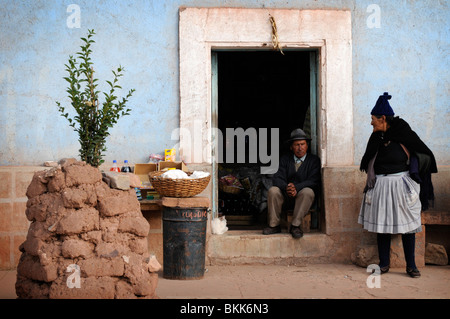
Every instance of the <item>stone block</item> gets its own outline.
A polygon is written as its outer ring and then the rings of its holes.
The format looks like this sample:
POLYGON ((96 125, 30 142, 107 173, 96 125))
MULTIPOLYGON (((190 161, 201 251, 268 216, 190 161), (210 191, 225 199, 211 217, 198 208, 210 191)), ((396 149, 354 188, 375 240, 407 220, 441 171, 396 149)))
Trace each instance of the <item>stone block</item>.
POLYGON ((44 265, 40 264, 39 258, 29 255, 23 254, 21 258, 20 262, 17 268, 17 274, 24 277, 37 281, 50 282, 57 278, 57 269, 54 264, 44 265))
POLYGON ((144 263, 144 261, 136 255, 130 255, 128 260, 125 264, 124 276, 128 278, 133 288, 134 294, 139 296, 144 295, 151 295, 154 286, 156 288, 157 274, 153 274, 149 272, 148 265, 144 263))
POLYGON ((112 258, 101 258, 97 257, 83 260, 79 261, 78 265, 80 266, 81 275, 85 277, 91 277, 114 276, 122 276, 124 273, 124 262, 121 256, 117 256, 112 258))
POLYGON ((115 242, 116 243, 114 243, 101 242, 96 245, 95 250, 97 256, 103 258, 113 258, 122 255, 128 251, 127 249, 128 248, 123 245, 115 242))
POLYGON ((53 178, 51 178, 47 185, 49 193, 50 192, 58 192, 65 188, 66 187, 66 183, 65 174, 59 169, 55 171, 54 174, 53 178))
POLYGON ((74 158, 63 158, 59 160, 58 163, 60 165, 63 167, 71 165, 76 163, 78 161, 74 158))
POLYGON ((353 264, 363 267, 366 267, 372 264, 378 264, 379 262, 377 245, 366 245, 362 246, 359 246, 355 252, 351 254, 351 260, 353 264))
POLYGON ((19 275, 18 274, 16 284, 16 293, 19 298, 25 298, 44 299, 48 299, 50 284, 36 281, 30 279, 19 275))
POLYGON ((95 231, 91 231, 83 233, 79 235, 82 240, 88 241, 97 245, 101 242, 102 238, 102 231, 98 230, 93 230, 95 231))
POLYGON ((131 187, 131 188, 140 187, 141 185, 141 181, 138 175, 137 175, 133 173, 115 172, 111 171, 104 171, 103 173, 102 171, 103 178, 108 180, 107 184, 108 183, 110 187, 118 189, 127 190, 131 187))
POLYGON ((98 205, 99 210, 102 215, 108 217, 115 216, 135 211, 140 213, 140 205, 135 193, 133 189, 127 192, 115 193, 115 192, 107 196, 100 198, 98 205))
POLYGON ((79 257, 83 258, 87 258, 93 255, 94 244, 87 242, 83 240, 75 239, 66 239, 62 244, 62 253, 63 257, 68 258, 75 258, 79 257))
POLYGON ((69 209, 66 216, 65 216, 58 222, 56 230, 57 233, 66 235, 77 234, 94 230, 97 230, 99 227, 99 212, 94 208, 90 207, 86 207, 78 210, 69 209))
POLYGON ((82 189, 74 188, 68 188, 63 191, 62 192, 62 199, 65 207, 70 208, 80 208, 84 206, 88 198, 88 193, 82 189))
POLYGON ((40 258, 40 262, 46 264, 46 262, 51 262, 52 258, 61 256, 61 244, 52 242, 51 243, 47 243, 38 238, 34 238, 29 235, 26 240, 20 245, 19 250, 28 254, 32 256, 36 256, 40 258))
POLYGON ((109 171, 102 173, 104 179, 106 178, 108 181, 108 185, 112 188, 126 190, 130 189, 130 180, 129 176, 124 173, 115 172, 109 171))
POLYGON ((120 218, 118 230, 122 232, 127 232, 143 237, 147 236, 149 232, 149 224, 145 218, 141 216, 124 216, 120 218))
POLYGON ((108 217, 115 216, 121 214, 126 213, 128 209, 127 209, 126 205, 123 205, 123 198, 116 197, 114 196, 110 196, 99 201, 99 203, 98 207, 101 214, 108 217))
POLYGON ((450 211, 437 211, 430 209, 432 210, 423 211, 421 216, 422 218, 422 224, 427 225, 450 225, 450 211))
POLYGON ((149 272, 154 273, 159 271, 162 267, 160 263, 158 261, 155 255, 151 255, 149 259, 148 266, 148 268, 149 272))
POLYGON ((40 239, 45 241, 46 240, 52 236, 52 233, 49 231, 44 222, 36 221, 35 221, 31 223, 28 231, 27 238, 40 238, 40 239))
MULTIPOLYGON (((35 173, 34 174, 31 181, 31 182, 26 189, 25 193, 28 198, 32 198, 39 195, 44 194, 47 190, 47 184, 43 182, 44 174, 45 176, 45 171, 40 171, 35 173)), ((24 174, 22 173, 17 173, 20 174, 24 174)))
POLYGON ((448 256, 445 247, 442 245, 430 243, 427 243, 425 249, 425 263, 428 264, 443 265, 447 265, 449 260, 448 261, 448 256))
POLYGON ((134 294, 133 288, 131 284, 125 281, 119 281, 116 283, 115 290, 115 298, 122 299, 135 299, 139 298, 134 294))
POLYGON ((148 243, 147 238, 143 237, 133 237, 135 238, 131 238, 128 242, 128 245, 131 251, 138 254, 144 254, 148 253, 148 243))
POLYGON ((116 279, 109 277, 103 277, 95 278, 92 277, 88 278, 80 278, 80 288, 75 287, 71 288, 68 286, 66 280, 59 280, 52 283, 49 289, 49 298, 54 299, 114 299, 115 293, 116 279))
POLYGON ((102 175, 99 169, 86 164, 83 162, 76 162, 75 164, 63 167, 63 171, 65 172, 65 179, 67 187, 77 186, 83 184, 94 184, 102 181, 102 175))
POLYGON ((59 193, 46 193, 39 196, 34 197, 28 200, 27 205, 26 203, 27 209, 25 210, 25 214, 29 221, 43 221, 47 219, 47 215, 56 214, 60 212, 64 207, 63 201, 59 193))
POLYGON ((38 252, 43 248, 45 244, 42 240, 38 238, 34 238, 30 236, 28 236, 27 240, 22 244, 23 250, 27 252, 29 254, 33 256, 38 256, 38 252))
POLYGON ((101 234, 101 239, 104 241, 109 242, 113 242, 115 237, 117 234, 118 227, 119 223, 119 219, 117 217, 107 218, 102 218, 104 217, 100 218, 100 227, 102 235, 101 234))

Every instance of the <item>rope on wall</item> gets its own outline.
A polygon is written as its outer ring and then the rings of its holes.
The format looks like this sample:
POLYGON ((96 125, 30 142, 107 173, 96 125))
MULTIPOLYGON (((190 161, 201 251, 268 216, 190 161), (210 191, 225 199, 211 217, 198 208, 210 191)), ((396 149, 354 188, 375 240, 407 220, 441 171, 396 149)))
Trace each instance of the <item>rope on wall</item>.
POLYGON ((272 28, 272 42, 274 49, 275 49, 279 50, 284 56, 284 54, 279 43, 278 38, 277 28, 276 23, 274 18, 269 14, 269 20, 271 24, 272 28))

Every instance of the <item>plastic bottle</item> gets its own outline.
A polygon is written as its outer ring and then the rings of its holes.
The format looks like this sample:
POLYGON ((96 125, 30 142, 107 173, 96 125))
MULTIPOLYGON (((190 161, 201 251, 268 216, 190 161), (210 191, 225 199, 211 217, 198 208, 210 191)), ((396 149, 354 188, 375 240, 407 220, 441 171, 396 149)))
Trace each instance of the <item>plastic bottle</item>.
POLYGON ((128 160, 124 160, 124 165, 122 167, 121 171, 123 172, 127 172, 131 173, 131 171, 132 173, 131 168, 128 163, 128 160))
POLYGON ((117 161, 115 160, 113 160, 113 165, 110 170, 111 171, 119 172, 121 171, 117 164, 117 161))

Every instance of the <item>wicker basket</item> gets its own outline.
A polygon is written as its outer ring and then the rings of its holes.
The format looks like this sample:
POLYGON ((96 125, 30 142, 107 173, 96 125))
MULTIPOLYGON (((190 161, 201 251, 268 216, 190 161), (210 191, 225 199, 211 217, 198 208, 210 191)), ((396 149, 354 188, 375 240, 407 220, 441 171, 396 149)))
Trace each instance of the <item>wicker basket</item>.
MULTIPOLYGON (((157 171, 155 172, 151 172, 148 174, 151 183, 160 196, 173 197, 181 198, 192 197, 199 194, 206 188, 209 183, 210 179, 210 175, 206 177, 202 178, 194 179, 178 179, 164 178, 159 176, 166 172, 162 171, 157 171)), ((186 174, 190 175, 193 173, 188 173, 186 174)))
POLYGON ((222 191, 226 193, 233 194, 239 194, 242 190, 243 189, 237 186, 233 186, 221 184, 219 184, 219 189, 222 191))

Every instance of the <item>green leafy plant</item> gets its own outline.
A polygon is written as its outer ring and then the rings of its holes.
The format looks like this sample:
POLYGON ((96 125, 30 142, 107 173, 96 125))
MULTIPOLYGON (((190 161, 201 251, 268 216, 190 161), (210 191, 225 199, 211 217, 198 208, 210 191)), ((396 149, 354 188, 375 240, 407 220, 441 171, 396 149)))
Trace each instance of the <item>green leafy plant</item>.
POLYGON ((87 38, 80 38, 84 43, 81 47, 81 51, 76 53, 79 63, 73 56, 69 56, 68 64, 65 64, 68 76, 63 78, 70 84, 67 90, 72 106, 77 113, 72 119, 60 102, 56 102, 62 117, 63 115, 69 122, 71 127, 78 133, 80 145, 79 154, 82 160, 95 167, 99 166, 104 162, 103 158, 103 154, 106 150, 106 139, 109 135, 109 129, 113 127, 121 116, 129 115, 130 109, 125 106, 128 100, 132 95, 135 90, 131 89, 126 96, 120 100, 115 94, 115 89, 123 89, 118 84, 118 80, 123 74, 124 68, 119 66, 116 71, 112 71, 114 77, 112 81, 105 81, 110 87, 109 93, 102 92, 105 100, 100 107, 99 102, 98 79, 94 78, 94 70, 90 55, 92 54, 91 45, 96 42, 91 38, 95 35, 94 30, 88 30, 88 34, 87 38))

